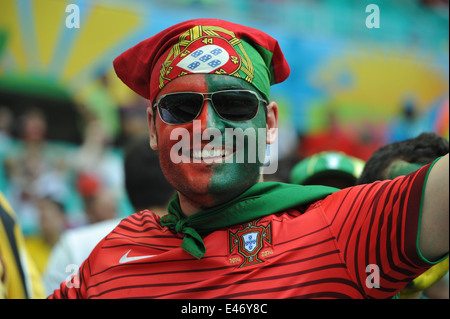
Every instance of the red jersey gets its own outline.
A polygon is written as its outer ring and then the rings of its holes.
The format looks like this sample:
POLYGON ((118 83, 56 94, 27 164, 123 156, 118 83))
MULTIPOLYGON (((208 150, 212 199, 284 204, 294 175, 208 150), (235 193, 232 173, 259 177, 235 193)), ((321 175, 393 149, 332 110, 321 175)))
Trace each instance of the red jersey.
POLYGON ((243 224, 218 230, 202 237, 206 246, 206 255, 198 260, 180 248, 182 236, 160 225, 158 216, 148 211, 141 211, 126 218, 98 244, 80 268, 79 275, 70 282, 63 282, 60 289, 55 291, 51 298, 177 298, 181 299, 240 298, 252 299, 263 298, 271 299, 286 298, 388 298, 396 294, 410 281, 432 265, 420 257, 416 247, 419 223, 422 191, 428 166, 405 177, 345 189, 335 193, 307 207, 297 207, 243 224))

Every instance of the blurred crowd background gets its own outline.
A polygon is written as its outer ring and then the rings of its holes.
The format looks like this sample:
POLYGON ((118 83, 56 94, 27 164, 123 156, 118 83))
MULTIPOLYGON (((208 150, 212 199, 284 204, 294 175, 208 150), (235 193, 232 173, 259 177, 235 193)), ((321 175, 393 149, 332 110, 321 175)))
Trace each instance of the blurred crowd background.
POLYGON ((0 0, 0 189, 16 211, 29 248, 40 270, 44 271, 48 254, 63 230, 118 217, 124 217, 134 212, 124 186, 124 150, 133 139, 147 134, 146 101, 134 94, 117 79, 112 68, 112 60, 124 50, 173 24, 192 18, 218 18, 259 28, 277 39, 291 67, 291 75, 287 81, 272 88, 272 100, 279 102, 280 114, 277 175, 271 178, 287 181, 291 169, 300 159, 325 150, 340 151, 366 161, 374 150, 385 144, 416 136, 421 132, 434 132, 448 139, 449 134, 448 101, 449 59, 449 0, 176 0, 83 0, 0 0), (80 28, 67 28, 68 4, 76 4, 80 10, 80 28), (380 14, 380 28, 367 28, 368 4, 377 4, 380 14))

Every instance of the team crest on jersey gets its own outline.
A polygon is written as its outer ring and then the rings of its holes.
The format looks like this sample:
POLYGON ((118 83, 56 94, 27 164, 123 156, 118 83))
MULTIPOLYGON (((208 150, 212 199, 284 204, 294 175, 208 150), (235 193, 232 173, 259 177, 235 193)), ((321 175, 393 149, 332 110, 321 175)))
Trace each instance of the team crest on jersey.
POLYGON ((256 220, 245 224, 231 230, 229 230, 229 260, 231 264, 239 263, 239 267, 244 267, 264 262, 266 256, 273 254, 272 245, 271 225, 269 221, 267 225, 260 224, 260 220, 256 220))

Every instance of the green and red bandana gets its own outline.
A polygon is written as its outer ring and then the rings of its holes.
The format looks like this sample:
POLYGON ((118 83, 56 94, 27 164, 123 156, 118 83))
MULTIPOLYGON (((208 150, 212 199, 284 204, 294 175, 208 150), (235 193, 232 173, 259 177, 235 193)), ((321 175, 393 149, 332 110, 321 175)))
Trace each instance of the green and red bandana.
POLYGON ((160 90, 169 82, 180 76, 197 73, 210 74, 220 74, 232 76, 243 79, 250 83, 264 95, 266 99, 270 100, 270 85, 282 82, 289 76, 290 69, 277 41, 265 33, 256 29, 217 19, 194 19, 177 24, 141 42, 123 53, 114 60, 114 66, 117 76, 130 88, 145 98, 153 101, 160 90))

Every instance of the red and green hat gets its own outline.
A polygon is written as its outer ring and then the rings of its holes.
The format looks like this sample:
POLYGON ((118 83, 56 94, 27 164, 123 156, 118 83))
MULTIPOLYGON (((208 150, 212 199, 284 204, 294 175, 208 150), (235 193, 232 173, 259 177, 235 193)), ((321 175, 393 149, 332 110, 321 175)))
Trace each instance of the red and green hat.
POLYGON ((243 79, 251 84, 257 89, 269 100, 270 94, 270 85, 282 82, 289 76, 290 68, 276 40, 262 31, 241 25, 217 19, 194 19, 177 24, 141 42, 124 52, 114 60, 114 66, 116 73, 121 80, 134 91, 143 97, 152 101, 165 85, 179 76, 196 73, 228 75, 243 79))

